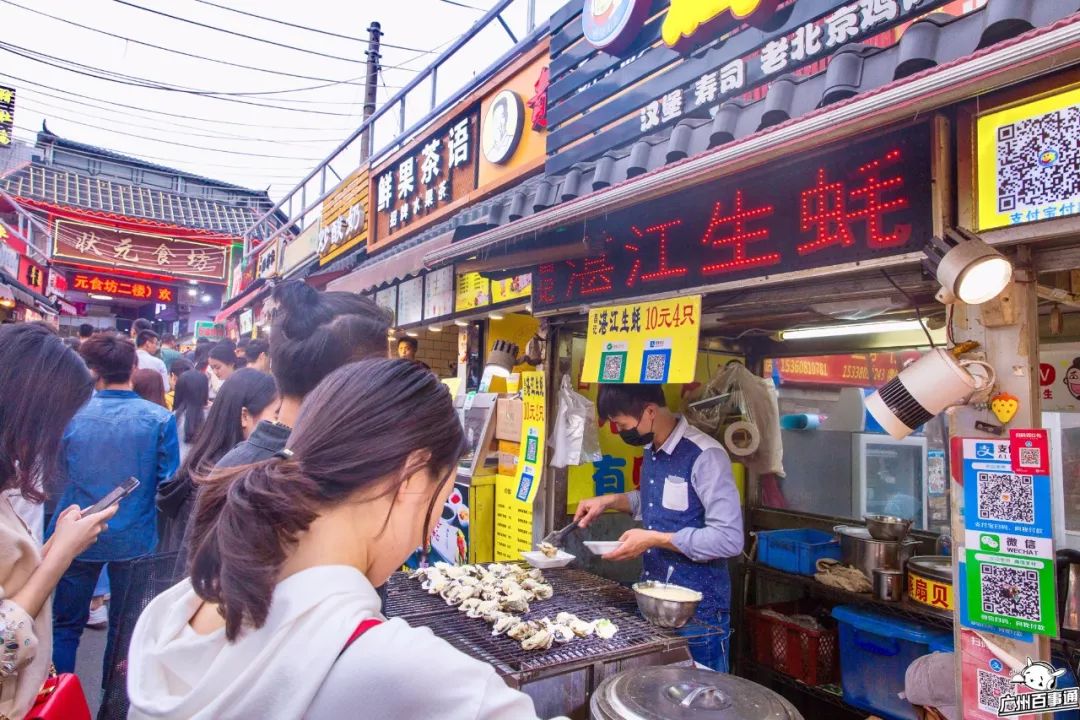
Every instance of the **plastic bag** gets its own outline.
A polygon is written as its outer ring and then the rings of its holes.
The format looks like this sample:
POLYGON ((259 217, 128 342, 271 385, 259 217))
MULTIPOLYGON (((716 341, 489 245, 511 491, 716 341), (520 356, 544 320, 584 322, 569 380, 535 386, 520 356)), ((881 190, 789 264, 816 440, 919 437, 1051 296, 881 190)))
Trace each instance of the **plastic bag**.
POLYGON ((595 462, 601 459, 596 411, 594 404, 586 397, 572 390, 569 375, 563 375, 558 396, 558 404, 552 436, 553 449, 551 463, 551 467, 562 468, 595 462))

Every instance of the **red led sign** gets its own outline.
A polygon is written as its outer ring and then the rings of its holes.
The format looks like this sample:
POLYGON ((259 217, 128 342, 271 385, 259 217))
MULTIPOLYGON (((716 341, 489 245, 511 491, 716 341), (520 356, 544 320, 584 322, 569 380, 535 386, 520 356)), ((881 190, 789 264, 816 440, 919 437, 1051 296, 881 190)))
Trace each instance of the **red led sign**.
POLYGON ((175 302, 175 289, 168 287, 154 285, 141 281, 84 273, 74 273, 70 278, 70 289, 76 291, 145 301, 166 304, 175 302))
POLYGON ((676 203, 668 196, 586 222, 573 230, 602 237, 604 252, 589 258, 542 265, 534 271, 534 306, 545 308, 664 292, 765 275, 772 275, 918 251, 932 233, 930 190, 929 125, 911 127, 785 165, 774 165, 681 192, 676 203))

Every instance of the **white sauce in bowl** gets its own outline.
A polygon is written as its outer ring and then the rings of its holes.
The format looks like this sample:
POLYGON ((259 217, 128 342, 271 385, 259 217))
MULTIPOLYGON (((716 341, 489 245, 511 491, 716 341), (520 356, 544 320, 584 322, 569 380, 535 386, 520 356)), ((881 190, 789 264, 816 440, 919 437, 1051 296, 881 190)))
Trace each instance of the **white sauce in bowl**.
POLYGON ((695 591, 685 588, 675 586, 659 587, 650 587, 638 588, 638 592, 653 597, 663 600, 667 600, 681 602, 693 602, 701 599, 701 594, 695 591))

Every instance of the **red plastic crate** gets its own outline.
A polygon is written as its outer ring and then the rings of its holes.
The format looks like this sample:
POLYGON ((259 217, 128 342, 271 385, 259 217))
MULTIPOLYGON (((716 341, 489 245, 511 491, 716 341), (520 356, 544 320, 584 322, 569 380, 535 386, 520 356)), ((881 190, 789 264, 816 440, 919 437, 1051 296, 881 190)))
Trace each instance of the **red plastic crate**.
POLYGON ((785 602, 752 607, 746 607, 745 611, 752 640, 752 651, 754 659, 757 663, 770 667, 810 686, 817 686, 836 682, 839 674, 837 629, 831 619, 813 611, 816 607, 807 603, 793 602, 785 602), (762 610, 771 610, 787 616, 798 614, 812 615, 825 627, 821 631, 816 631, 789 621, 763 614, 762 610))

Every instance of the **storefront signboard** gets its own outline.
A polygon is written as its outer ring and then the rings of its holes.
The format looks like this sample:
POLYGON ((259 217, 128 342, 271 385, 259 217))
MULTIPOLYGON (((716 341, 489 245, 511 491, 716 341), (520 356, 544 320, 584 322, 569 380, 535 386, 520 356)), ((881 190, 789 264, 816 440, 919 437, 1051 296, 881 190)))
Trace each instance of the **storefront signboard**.
MULTIPOLYGON (((18 278, 19 266, 19 254, 0 239, 0 268, 14 278, 18 278)), ((4 232, 2 226, 0 226, 0 233, 4 232)))
POLYGON ((1013 472, 1013 458, 1032 461, 1023 437, 1014 435, 1012 440, 953 438, 953 458, 962 474, 965 509, 965 562, 962 576, 964 609, 960 617, 965 626, 981 629, 1003 630, 1056 637, 1058 632, 1055 588, 1050 479, 1048 475, 1021 474, 1013 472))
POLYGON ((529 297, 532 293, 532 274, 525 273, 501 280, 490 281, 478 273, 467 273, 458 275, 455 305, 455 311, 459 313, 478 309, 494 304, 499 304, 529 297))
POLYGON ((278 270, 278 259, 279 255, 278 251, 280 240, 276 239, 268 244, 257 256, 256 278, 270 278, 276 275, 278 270))
POLYGON ((175 290, 170 287, 159 285, 136 279, 110 276, 91 272, 74 272, 70 277, 70 289, 74 291, 90 294, 90 293, 165 304, 173 303, 176 299, 175 290))
POLYGON ((53 256, 96 266, 104 266, 192 279, 224 282, 228 269, 230 246, 143 232, 130 232, 107 226, 56 218, 54 222, 53 256))
POLYGON ((295 269, 315 256, 317 252, 318 243, 321 230, 321 224, 316 222, 306 228, 295 238, 285 243, 281 254, 282 258, 280 265, 280 275, 285 276, 295 269))
POLYGON ((494 542, 495 562, 521 561, 521 553, 532 549, 533 503, 518 500, 516 496, 518 485, 517 479, 512 476, 496 476, 496 504, 494 542))
POLYGON ((771 359, 765 361, 764 374, 771 377, 780 385, 820 385, 858 387, 880 387, 895 377, 906 364, 919 358, 921 354, 917 351, 832 355, 771 359))
POLYGON ((1039 374, 1042 412, 1080 412, 1080 343, 1064 343, 1045 346, 1040 348, 1040 363, 1039 374))
POLYGON ((319 231, 317 251, 320 257, 320 265, 324 265, 368 240, 368 222, 370 182, 367 166, 351 173, 323 203, 321 226, 319 231))
POLYGON ((16 90, 12 88, 0 86, 0 147, 6 147, 11 145, 13 141, 15 102, 16 90))
POLYGON ((449 315, 453 312, 454 293, 454 271, 451 265, 428 273, 425 277, 424 286, 424 310, 423 315, 425 320, 439 319, 449 315))
POLYGON ((873 42, 881 35, 886 44, 893 44, 895 29, 946 4, 948 0, 797 0, 777 14, 775 0, 674 0, 666 12, 657 12, 663 4, 642 0, 587 0, 579 23, 566 10, 552 25, 561 28, 552 41, 551 86, 549 97, 548 173, 556 173, 616 148, 626 147, 644 134, 673 125, 688 115, 707 118, 723 102, 759 88, 782 74, 808 72, 848 43, 873 42), (646 15, 624 29, 616 21, 621 17, 634 16, 635 7, 646 15), (590 25, 610 30, 593 37, 590 25), (695 51, 722 36, 723 40, 704 51, 695 51), (628 102, 626 88, 634 87, 634 102, 628 102), (752 26, 762 20, 769 22, 768 29, 752 26), (736 17, 749 18, 751 23, 734 21, 736 17))
POLYGON ((254 325, 254 312, 253 308, 247 308, 239 314, 239 330, 242 335, 251 335, 254 325))
POLYGON ((546 394, 545 375, 543 371, 521 372, 521 393, 523 405, 523 415, 520 448, 515 479, 516 483, 515 496, 517 500, 531 505, 537 494, 545 465, 545 450, 547 442, 546 427, 546 394))
POLYGON ((398 286, 398 300, 396 322, 399 326, 407 326, 421 322, 423 315, 423 291, 424 277, 416 277, 402 282, 398 286))
POLYGON ((18 278, 22 283, 39 294, 44 294, 45 290, 45 269, 41 265, 25 256, 20 258, 18 278))
POLYGON ((1080 132, 1080 87, 979 116, 976 124, 978 225, 980 230, 1016 225, 1080 214, 1080 186, 1077 169, 1080 165, 1080 152, 1074 139, 1080 132))
POLYGON ((929 126, 923 124, 886 134, 784 165, 766 167, 683 191, 675 202, 668 196, 605 215, 601 222, 586 221, 559 231, 592 237, 605 251, 591 257, 541 265, 534 276, 533 307, 538 310, 690 289, 750 278, 776 275, 918 252, 932 232, 929 126))
POLYGON ((585 361, 582 377, 583 382, 616 383, 644 383, 655 384, 692 382, 695 376, 701 320, 701 295, 666 300, 592 309, 589 314, 585 361))

